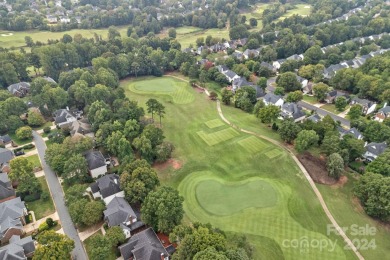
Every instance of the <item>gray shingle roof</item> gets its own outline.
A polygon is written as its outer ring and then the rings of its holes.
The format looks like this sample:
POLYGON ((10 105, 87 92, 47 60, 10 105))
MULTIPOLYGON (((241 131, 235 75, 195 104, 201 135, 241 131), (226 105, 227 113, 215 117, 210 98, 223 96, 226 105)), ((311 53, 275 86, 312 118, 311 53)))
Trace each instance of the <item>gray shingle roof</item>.
POLYGON ((264 100, 268 103, 270 103, 275 104, 280 98, 281 100, 281 96, 273 94, 274 93, 268 93, 264 96, 264 100))
POLYGON ((322 120, 320 116, 318 114, 314 114, 310 116, 307 118, 307 119, 316 123, 322 120))
POLYGON ((121 254, 125 260, 127 260, 133 257, 138 260, 161 260, 161 254, 168 257, 168 253, 163 246, 154 231, 150 228, 145 230, 132 236, 127 243, 119 247, 121 254))
POLYGON ((388 113, 390 113, 390 106, 385 106, 387 107, 384 107, 380 109, 379 108, 379 112, 388 113))
POLYGON ((101 194, 103 198, 113 195, 121 191, 119 181, 119 176, 115 174, 108 174, 96 180, 96 183, 95 183, 90 186, 92 191, 95 192, 100 191, 101 194))
POLYGON ((0 259, 9 260, 13 260, 26 259, 28 255, 29 255, 35 251, 35 246, 31 236, 26 237, 22 239, 21 240, 19 236, 13 235, 10 240, 9 244, 5 246, 0 248, 0 259))
POLYGON ((377 143, 373 142, 368 144, 367 144, 366 148, 365 146, 366 150, 367 151, 373 154, 378 156, 384 152, 387 148, 387 146, 386 142, 381 143, 377 143))
POLYGON ((115 197, 115 198, 111 200, 107 206, 107 208, 104 212, 104 218, 108 223, 109 226, 116 226, 129 221, 132 217, 136 217, 136 215, 134 211, 127 201, 124 198, 120 197, 115 197))
POLYGON ((85 155, 88 165, 88 169, 91 170, 99 168, 105 165, 106 165, 106 161, 104 157, 100 151, 88 151, 85 155))
POLYGON ((0 173, 0 200, 13 196, 15 196, 15 190, 14 190, 10 181, 8 177, 8 174, 4 173, 0 173))
POLYGON ((0 148, 0 165, 3 164, 7 163, 12 159, 14 158, 14 155, 11 150, 4 148, 0 148))
POLYGON ((14 94, 18 92, 24 93, 22 92, 28 92, 30 88, 30 84, 26 82, 21 82, 10 85, 7 89, 13 94, 14 94))
POLYGON ((360 133, 356 128, 352 128, 344 132, 344 135, 348 135, 349 134, 355 137, 355 138, 359 138, 359 136, 363 136, 362 133, 360 133))
POLYGON ((4 141, 2 142, 4 143, 8 143, 12 141, 12 140, 9 135, 2 135, 4 136, 0 136, 0 140, 4 141))
POLYGON ((69 111, 65 109, 60 109, 54 112, 55 125, 56 124, 64 123, 68 121, 67 119, 72 118, 76 119, 76 117, 69 111))
POLYGON ((282 115, 283 117, 288 116, 291 114, 292 118, 297 119, 302 117, 305 116, 305 113, 303 112, 301 107, 295 103, 284 103, 282 107, 282 115))

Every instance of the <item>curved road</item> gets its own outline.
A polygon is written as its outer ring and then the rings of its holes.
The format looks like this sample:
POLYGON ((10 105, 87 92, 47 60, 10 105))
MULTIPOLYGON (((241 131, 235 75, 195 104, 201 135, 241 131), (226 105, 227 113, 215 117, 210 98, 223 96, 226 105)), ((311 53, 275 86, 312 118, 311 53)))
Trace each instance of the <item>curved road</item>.
POLYGON ((308 173, 304 167, 290 149, 282 145, 278 142, 272 139, 267 137, 238 127, 233 124, 224 117, 219 100, 217 100, 217 107, 218 113, 222 120, 231 126, 237 129, 242 132, 253 135, 266 140, 288 151, 296 163, 304 174, 311 187, 319 200, 322 207, 325 213, 329 219, 340 235, 353 251, 360 260, 364 259, 363 257, 355 246, 342 229, 337 223, 333 216, 329 210, 321 194, 311 177, 308 173))
POLYGON ((64 231, 67 236, 75 242, 75 247, 72 253, 72 258, 79 260, 87 260, 88 258, 74 225, 72 221, 67 208, 64 202, 64 194, 58 179, 56 175, 46 163, 44 158, 46 149, 46 145, 43 139, 37 132, 33 131, 33 135, 40 159, 45 176, 57 211, 64 231))

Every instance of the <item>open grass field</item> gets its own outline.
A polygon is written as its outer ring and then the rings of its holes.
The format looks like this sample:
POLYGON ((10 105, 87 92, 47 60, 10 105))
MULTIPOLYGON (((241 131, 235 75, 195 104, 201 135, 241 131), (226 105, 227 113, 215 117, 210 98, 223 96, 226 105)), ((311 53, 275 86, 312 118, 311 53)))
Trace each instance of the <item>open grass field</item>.
MULTIPOLYGON (((96 33, 103 36, 103 38, 107 38, 108 28, 103 29, 78 29, 62 32, 39 31, 37 30, 19 32, 13 31, 0 31, 0 46, 4 48, 19 47, 25 46, 25 36, 30 36, 35 41, 39 41, 45 43, 50 39, 54 39, 54 40, 62 38, 64 34, 68 34, 72 36, 72 37, 76 34, 81 34, 85 38, 90 38, 94 37, 94 33, 96 33)), ((125 36, 127 32, 127 27, 126 26, 122 27, 115 28, 120 32, 122 36, 125 36)))
POLYGON ((231 139, 239 135, 239 133, 235 130, 232 128, 227 128, 216 132, 210 133, 206 133, 203 131, 201 131, 197 132, 197 133, 207 145, 212 146, 223 142, 231 139))
POLYGON ((306 16, 310 15, 311 11, 311 6, 307 4, 296 4, 295 7, 297 8, 289 10, 282 16, 277 19, 277 21, 281 21, 284 20, 284 19, 294 15, 306 16))
MULTIPOLYGON (((41 199, 31 202, 27 202, 27 208, 35 213, 35 216, 37 220, 47 216, 55 212, 55 208, 52 199, 53 198, 49 195, 49 199, 45 201, 41 199)), ((41 185, 43 193, 44 192, 48 192, 46 193, 50 194, 49 190, 45 177, 39 177, 38 179, 41 185)))
MULTIPOLYGON (((285 151, 266 141, 234 130, 227 124, 211 128, 207 124, 212 125, 218 117, 215 102, 211 101, 203 94, 198 93, 187 84, 180 86, 193 93, 194 100, 186 104, 176 104, 165 94, 134 93, 130 87, 131 80, 121 82, 128 97, 137 100, 142 107, 151 96, 163 103, 166 108, 166 116, 162 120, 165 138, 175 145, 174 159, 181 162, 182 168, 175 170, 171 166, 158 172, 161 183, 177 188, 184 198, 185 222, 199 221, 211 224, 231 234, 237 233, 246 235, 255 248, 253 259, 354 259, 352 252, 343 250, 344 243, 337 235, 326 236, 328 220, 312 190, 297 166, 292 159, 285 151), (303 239, 310 241, 337 241, 334 249, 329 247, 325 249, 291 247, 289 242, 303 239), (202 132, 206 135, 220 135, 233 130, 235 134, 232 138, 210 145, 197 133, 202 132), (245 144, 253 144, 253 148, 247 148, 245 144)), ((256 129, 262 133, 277 139, 277 133, 273 132, 266 126, 260 124, 256 118, 235 108, 223 106, 223 112, 228 119, 249 130, 256 129)), ((151 77, 144 80, 149 82, 151 77)))
POLYGON ((167 77, 155 78, 151 77, 147 80, 143 79, 138 80, 134 80, 129 83, 128 87, 133 93, 151 95, 165 95, 171 98, 172 102, 179 104, 186 104, 192 102, 194 99, 194 94, 184 86, 189 85, 182 81, 173 78, 167 77))

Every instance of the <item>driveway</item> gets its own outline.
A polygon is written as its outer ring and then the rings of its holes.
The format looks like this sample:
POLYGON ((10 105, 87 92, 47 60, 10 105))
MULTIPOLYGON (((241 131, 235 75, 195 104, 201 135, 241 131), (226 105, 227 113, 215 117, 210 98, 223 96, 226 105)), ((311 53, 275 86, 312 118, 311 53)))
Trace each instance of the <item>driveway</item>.
POLYGON ((85 252, 82 244, 70 216, 67 208, 64 203, 64 194, 61 186, 56 175, 46 163, 44 158, 46 147, 46 145, 42 138, 37 132, 33 131, 35 143, 41 162, 48 184, 57 211, 64 231, 67 236, 75 242, 75 248, 72 253, 73 259, 82 260, 87 260, 88 258, 85 252))

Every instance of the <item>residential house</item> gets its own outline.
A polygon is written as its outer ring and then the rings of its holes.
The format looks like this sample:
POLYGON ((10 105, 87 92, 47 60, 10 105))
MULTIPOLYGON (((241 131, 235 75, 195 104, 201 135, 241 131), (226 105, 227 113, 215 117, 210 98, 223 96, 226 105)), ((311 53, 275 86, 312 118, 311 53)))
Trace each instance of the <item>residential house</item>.
POLYGON ((77 120, 77 117, 67 109, 60 109, 54 112, 54 116, 55 124, 59 127, 66 126, 64 125, 69 126, 69 123, 73 122, 77 120))
POLYGON ((209 49, 210 51, 215 52, 226 51, 226 49, 224 45, 225 44, 219 43, 216 44, 209 47, 209 49))
POLYGON ((323 74, 324 78, 330 79, 331 78, 336 75, 337 71, 338 71, 344 68, 348 68, 348 66, 344 64, 334 64, 336 65, 332 65, 325 69, 323 74))
POLYGON ((167 251, 164 247, 152 228, 147 229, 134 235, 130 238, 128 242, 118 247, 124 260, 128 260, 132 259, 137 260, 169 260, 169 255, 167 251))
POLYGON ((94 133, 92 132, 92 128, 87 118, 82 118, 84 119, 74 121, 66 125, 62 125, 69 127, 70 132, 71 136, 78 135, 76 134, 87 136, 92 138, 94 137, 94 133))
POLYGON ((220 73, 223 73, 229 70, 229 68, 227 66, 223 65, 220 65, 216 66, 216 67, 220 73))
POLYGON ((207 59, 202 59, 198 61, 197 60, 196 64, 201 66, 204 65, 210 61, 207 59))
POLYGON ((256 85, 251 82, 249 82, 244 78, 241 78, 233 80, 232 85, 232 91, 234 92, 238 90, 240 88, 245 86, 249 86, 255 89, 256 91, 256 97, 259 98, 264 96, 265 94, 263 89, 256 85))
POLYGON ((345 93, 338 91, 335 90, 328 92, 326 96, 325 101, 330 104, 335 102, 335 100, 337 97, 341 97, 342 96, 346 98, 348 101, 349 97, 346 93, 345 93))
POLYGON ((272 93, 267 93, 264 97, 263 99, 264 103, 266 106, 270 105, 274 105, 280 107, 284 104, 284 101, 282 97, 278 95, 276 95, 272 93))
POLYGON ((363 156, 367 161, 373 161, 387 149, 387 145, 386 142, 378 143, 373 142, 368 144, 365 147, 366 150, 363 156))
POLYGON ((103 176, 96 180, 96 182, 90 185, 87 189, 88 192, 91 192, 94 199, 100 198, 103 199, 103 200, 106 205, 111 202, 112 199, 116 197, 125 197, 124 193, 125 192, 120 189, 119 176, 116 174, 108 174, 104 176, 103 176))
POLYGON ((9 240, 9 244, 0 248, 0 259, 9 260, 16 260, 31 259, 35 251, 35 245, 33 240, 31 236, 25 237, 21 239, 19 235, 13 235, 9 240))
POLYGON ((7 88, 9 92, 15 96, 19 97, 23 97, 25 96, 29 93, 30 89, 30 84, 26 82, 20 82, 11 85, 7 88))
POLYGON ((243 53, 244 58, 246 59, 253 58, 259 56, 260 52, 259 50, 255 49, 246 49, 243 53))
POLYGON ((90 174, 92 178, 98 178, 98 177, 106 174, 107 172, 107 164, 106 160, 100 151, 90 150, 92 151, 89 151, 84 155, 87 161, 89 174, 90 174))
POLYGON ((242 61, 244 56, 243 53, 236 50, 236 51, 231 54, 233 57, 240 61, 242 61))
POLYGON ((296 74, 296 78, 301 85, 303 89, 305 87, 308 85, 308 80, 304 78, 297 75, 296 74))
POLYGON ((126 238, 130 238, 130 229, 131 228, 127 227, 133 223, 137 222, 137 216, 132 208, 126 200, 122 197, 115 197, 107 204, 106 209, 103 213, 104 215, 104 219, 109 227, 120 226, 125 234, 126 238))
POLYGON ((195 52, 199 55, 201 55, 203 50, 208 50, 207 46, 201 46, 197 48, 197 52, 195 52))
POLYGON ((265 62, 261 62, 260 65, 262 67, 264 67, 273 72, 276 72, 277 70, 272 64, 265 62))
POLYGON ((48 22, 48 23, 52 24, 57 23, 57 17, 53 15, 47 15, 46 18, 48 22))
POLYGON ((6 146, 7 145, 12 143, 12 140, 9 135, 2 135, 4 136, 0 136, 0 145, 6 146))
POLYGON ((28 213, 25 205, 23 201, 18 197, 0 203, 0 240, 1 244, 8 242, 10 238, 14 235, 20 235, 24 234, 23 227, 26 224, 25 217, 28 213))
POLYGON ((241 77, 234 72, 230 70, 226 70, 228 71, 223 71, 222 74, 224 74, 227 80, 231 83, 234 81, 232 80, 238 79, 241 77))
POLYGON ((308 95, 312 95, 313 87, 314 86, 312 82, 308 82, 305 86, 302 86, 302 90, 303 94, 308 95))
POLYGON ((276 61, 275 60, 272 64, 274 68, 275 67, 278 71, 279 70, 281 66, 286 60, 287 59, 280 59, 276 61))
POLYGON ((376 108, 376 103, 366 99, 361 99, 356 97, 351 100, 351 105, 357 104, 361 106, 362 108, 362 113, 366 115, 373 113, 376 108))
POLYGON ((374 119, 377 121, 382 122, 387 118, 390 118, 390 106, 384 106, 383 108, 379 109, 378 113, 376 114, 374 119))
POLYGON ((55 80, 50 77, 45 76, 41 78, 45 79, 47 82, 51 83, 56 84, 58 83, 55 81, 55 80))
POLYGON ((286 119, 290 118, 294 120, 294 122, 299 122, 305 119, 306 115, 302 110, 302 107, 301 107, 295 103, 284 103, 281 108, 281 116, 285 119, 286 119))
POLYGON ((13 189, 12 184, 8 177, 8 174, 4 173, 0 173, 0 203, 11 199, 15 198, 16 196, 15 190, 13 189))
POLYGON ((337 127, 337 129, 340 135, 340 139, 344 137, 346 135, 351 135, 355 138, 360 140, 364 139, 363 138, 362 132, 361 134, 356 128, 352 128, 348 130, 345 129, 341 127, 337 127))
POLYGON ((9 163, 14 157, 14 155, 12 151, 8 149, 4 148, 0 148, 0 172, 7 172, 7 174, 10 170, 9 163))
POLYGON ((194 52, 192 48, 186 48, 182 50, 182 52, 187 53, 193 54, 194 52))
POLYGON ((302 61, 304 59, 304 55, 303 54, 297 55, 299 54, 295 54, 291 56, 285 59, 287 60, 291 60, 302 61))
POLYGON ((312 115, 308 117, 307 116, 307 120, 309 120, 315 123, 317 123, 321 121, 322 119, 318 114, 314 114, 312 115))

